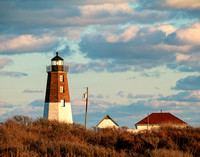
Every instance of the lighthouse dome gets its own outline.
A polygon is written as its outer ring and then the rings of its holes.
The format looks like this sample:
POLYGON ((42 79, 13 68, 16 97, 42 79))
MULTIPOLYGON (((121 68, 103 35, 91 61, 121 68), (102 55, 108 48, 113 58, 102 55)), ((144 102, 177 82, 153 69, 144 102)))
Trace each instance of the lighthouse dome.
POLYGON ((50 60, 52 61, 56 61, 63 60, 61 61, 65 60, 59 56, 58 53, 59 52, 56 52, 56 56, 50 60))

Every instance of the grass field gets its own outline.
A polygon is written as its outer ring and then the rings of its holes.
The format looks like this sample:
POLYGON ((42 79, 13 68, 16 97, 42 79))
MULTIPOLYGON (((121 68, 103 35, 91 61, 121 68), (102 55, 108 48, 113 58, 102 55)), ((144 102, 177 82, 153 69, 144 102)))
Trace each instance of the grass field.
POLYGON ((50 121, 42 118, 34 120, 24 116, 16 116, 0 124, 0 156, 57 156, 90 157, 109 157, 116 156, 127 157, 131 156, 148 157, 185 157, 200 156, 200 128, 176 128, 164 127, 157 130, 153 130, 135 134, 127 132, 122 129, 106 129, 94 131, 95 130, 86 130, 84 126, 77 124, 70 124, 60 123, 56 121, 50 121))

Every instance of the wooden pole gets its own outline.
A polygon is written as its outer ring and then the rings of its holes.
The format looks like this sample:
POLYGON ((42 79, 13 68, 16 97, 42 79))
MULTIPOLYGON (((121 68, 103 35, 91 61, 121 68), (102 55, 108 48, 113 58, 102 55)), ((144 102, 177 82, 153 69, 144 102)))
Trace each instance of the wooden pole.
POLYGON ((87 128, 87 114, 88 100, 88 86, 87 89, 85 96, 86 100, 86 105, 85 118, 85 128, 87 128))
POLYGON ((147 121, 147 130, 149 130, 149 114, 148 112, 147 121))

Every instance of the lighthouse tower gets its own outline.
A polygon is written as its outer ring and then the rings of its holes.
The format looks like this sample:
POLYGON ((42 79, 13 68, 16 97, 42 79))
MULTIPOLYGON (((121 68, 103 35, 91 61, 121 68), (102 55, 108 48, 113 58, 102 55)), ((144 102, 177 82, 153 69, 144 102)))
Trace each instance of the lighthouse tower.
POLYGON ((43 117, 47 119, 54 120, 56 120, 68 123, 73 123, 72 116, 72 115, 69 92, 67 76, 68 68, 69 67, 64 65, 64 60, 59 56, 57 52, 55 57, 51 59, 51 65, 46 67, 48 68, 46 70, 48 74, 47 80, 45 101, 43 117))

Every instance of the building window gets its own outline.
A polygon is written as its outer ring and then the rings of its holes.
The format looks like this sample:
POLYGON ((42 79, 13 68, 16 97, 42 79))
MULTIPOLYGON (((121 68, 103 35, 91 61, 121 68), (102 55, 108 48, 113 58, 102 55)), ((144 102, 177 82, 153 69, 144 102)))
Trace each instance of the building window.
POLYGON ((62 86, 60 86, 60 93, 64 93, 64 87, 62 86))
POLYGON ((61 100, 61 107, 65 107, 65 100, 61 100))
POLYGON ((60 75, 60 82, 64 82, 64 75, 60 75))

